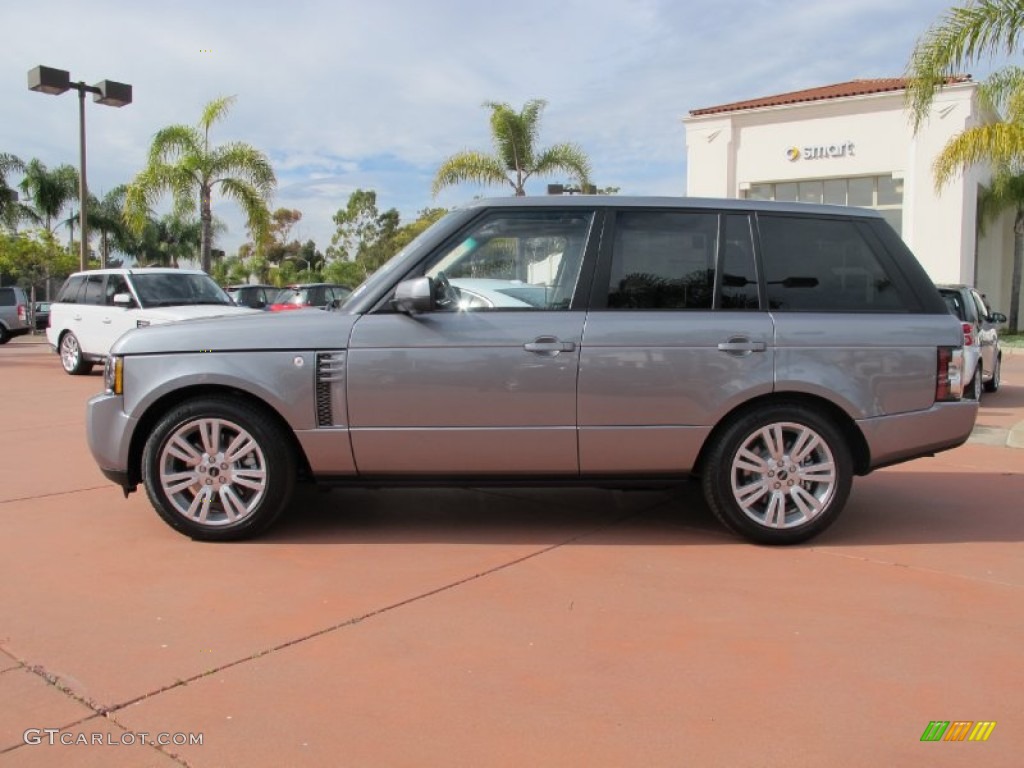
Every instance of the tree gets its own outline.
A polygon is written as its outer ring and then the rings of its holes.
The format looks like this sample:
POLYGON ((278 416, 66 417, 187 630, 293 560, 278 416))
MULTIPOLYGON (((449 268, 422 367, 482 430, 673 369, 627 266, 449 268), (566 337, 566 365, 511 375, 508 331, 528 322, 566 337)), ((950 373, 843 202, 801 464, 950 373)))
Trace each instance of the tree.
POLYGON ((5 153, 0 153, 0 225, 12 230, 16 228, 19 221, 28 217, 28 213, 24 205, 18 202, 16 191, 9 185, 8 174, 15 172, 21 173, 25 172, 25 165, 16 155, 5 153))
POLYGON ((361 262, 367 274, 385 262, 393 253, 390 242, 399 228, 400 216, 397 210, 392 208, 382 213, 378 212, 376 191, 357 189, 350 196, 345 209, 338 209, 333 218, 337 228, 328 251, 328 256, 338 257, 344 260, 361 262))
POLYGON ((78 256, 59 245, 51 231, 41 228, 33 234, 18 233, 0 237, 0 272, 8 273, 20 283, 30 288, 30 300, 33 304, 36 300, 36 286, 51 278, 63 278, 78 268, 78 256))
MULTIPOLYGON (((1024 171, 1024 68, 1007 66, 992 74, 979 88, 980 99, 1005 118, 995 122, 969 127, 950 140, 934 163, 936 189, 944 187, 955 175, 980 162, 989 162, 997 169, 992 185, 980 200, 984 217, 991 218, 1003 210, 1016 209, 1009 324, 1011 329, 1019 330, 1022 267, 1024 263, 1024 195, 1024 184, 1015 179, 1024 171)), ((940 21, 931 27, 915 47, 908 66, 907 101, 916 131, 926 118, 935 94, 956 72, 972 62, 1001 53, 1010 54, 1018 51, 1018 36, 1024 28, 1024 0, 980 0, 949 10, 940 21)))
POLYGON ((90 230, 100 233, 100 268, 108 266, 111 251, 115 249, 126 252, 129 237, 123 216, 125 195, 127 191, 127 185, 119 185, 105 194, 100 200, 90 195, 88 214, 90 230))
POLYGON ((70 165, 61 165, 51 170, 38 159, 33 159, 25 167, 24 177, 20 184, 20 189, 27 195, 31 203, 27 210, 30 218, 52 233, 56 227, 63 223, 60 217, 65 208, 73 201, 78 199, 78 171, 70 165))
POLYGON ((258 242, 269 226, 268 204, 276 184, 276 178, 266 154, 247 144, 238 141, 216 146, 210 146, 210 128, 225 116, 235 97, 221 97, 206 104, 197 126, 171 125, 157 132, 150 148, 148 163, 128 187, 125 205, 126 221, 139 233, 144 228, 146 219, 157 200, 166 193, 172 194, 176 214, 183 215, 195 211, 198 196, 201 230, 201 264, 204 271, 210 272, 213 230, 212 195, 215 190, 238 203, 244 211, 249 229, 254 232, 258 242))
POLYGON ((1024 0, 969 0, 965 5, 954 7, 947 11, 939 21, 933 24, 915 46, 908 65, 906 96, 916 130, 927 116, 936 91, 948 83, 949 78, 961 72, 969 65, 999 54, 1014 54, 1018 48, 1018 36, 1024 28, 1024 0))
POLYGON ((547 101, 536 99, 527 102, 518 114, 506 103, 485 102, 483 106, 491 110, 490 129, 495 149, 494 154, 465 150, 444 160, 437 172, 433 183, 432 192, 435 197, 445 187, 465 182, 471 182, 484 185, 510 185, 516 196, 526 195, 525 184, 531 176, 565 173, 581 186, 589 184, 590 169, 588 157, 576 144, 562 143, 543 149, 536 147, 540 118, 547 101))

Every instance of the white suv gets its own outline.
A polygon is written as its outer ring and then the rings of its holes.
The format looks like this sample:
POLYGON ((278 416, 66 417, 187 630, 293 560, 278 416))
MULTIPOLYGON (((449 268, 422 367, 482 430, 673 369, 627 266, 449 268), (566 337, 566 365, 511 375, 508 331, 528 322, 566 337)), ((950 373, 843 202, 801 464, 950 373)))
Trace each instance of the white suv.
POLYGON ((252 309, 236 306, 222 289, 204 272, 197 270, 143 268, 94 270, 72 274, 65 283, 56 302, 52 303, 47 338, 51 346, 59 352, 63 368, 69 375, 88 373, 94 364, 105 359, 112 345, 124 332, 135 328, 193 318, 256 313, 252 309))

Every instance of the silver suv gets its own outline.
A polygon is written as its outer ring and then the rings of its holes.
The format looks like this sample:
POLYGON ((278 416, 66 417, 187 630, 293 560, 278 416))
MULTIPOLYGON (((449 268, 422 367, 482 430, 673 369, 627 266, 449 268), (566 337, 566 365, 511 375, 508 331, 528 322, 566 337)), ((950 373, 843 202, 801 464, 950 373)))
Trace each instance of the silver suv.
POLYGON ((569 483, 604 486, 671 485, 690 473, 699 477, 709 506, 728 528, 755 541, 782 545, 807 540, 833 523, 846 502, 854 475, 958 446, 970 435, 978 405, 961 399, 962 331, 921 266, 878 213, 850 208, 745 201, 577 196, 476 201, 445 216, 361 285, 338 311, 273 313, 131 331, 114 344, 106 369, 106 391, 88 404, 88 440, 101 470, 128 493, 142 482, 155 509, 172 528, 199 540, 239 539, 261 533, 287 509, 296 478, 335 485, 569 483))
POLYGON ((27 334, 31 329, 28 323, 28 311, 29 303, 24 291, 18 287, 0 287, 0 344, 4 344, 17 336, 27 334))

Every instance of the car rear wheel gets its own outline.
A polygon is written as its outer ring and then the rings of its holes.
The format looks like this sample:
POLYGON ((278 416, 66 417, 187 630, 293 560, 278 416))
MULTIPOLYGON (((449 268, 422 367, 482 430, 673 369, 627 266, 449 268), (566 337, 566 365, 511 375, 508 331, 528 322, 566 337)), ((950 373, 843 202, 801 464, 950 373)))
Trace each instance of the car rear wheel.
POLYGON ((984 384, 985 391, 991 393, 997 392, 1000 386, 1001 368, 1001 356, 996 356, 992 378, 984 384))
POLYGON ((206 397, 184 402, 162 418, 146 442, 142 458, 144 482, 149 499, 165 522, 178 531, 197 540, 222 541, 250 538, 263 532, 278 519, 291 498, 296 472, 296 458, 282 429, 263 411, 246 403, 219 397, 206 397))
POLYGON ((822 413, 798 404, 778 404, 744 415, 729 424, 716 439, 707 457, 702 482, 705 497, 714 514, 727 528, 755 542, 771 544, 796 544, 819 534, 835 521, 845 505, 852 483, 852 461, 849 449, 841 432, 822 413))
POLYGON ((61 338, 59 350, 62 366, 68 375, 80 375, 89 373, 92 369, 92 364, 86 361, 76 336, 72 332, 68 332, 61 338))
POLYGON ((5 344, 11 339, 11 336, 4 325, 0 325, 0 345, 5 344))

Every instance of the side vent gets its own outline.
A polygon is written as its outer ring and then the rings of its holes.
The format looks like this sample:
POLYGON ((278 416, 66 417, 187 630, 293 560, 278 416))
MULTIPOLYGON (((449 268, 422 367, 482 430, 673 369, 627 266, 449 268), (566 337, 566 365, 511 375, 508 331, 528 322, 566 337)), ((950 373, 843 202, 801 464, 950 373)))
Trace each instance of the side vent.
POLYGON ((334 383, 343 381, 345 358, 344 354, 326 353, 316 353, 316 400, 317 424, 321 427, 329 427, 333 425, 332 389, 334 383))

